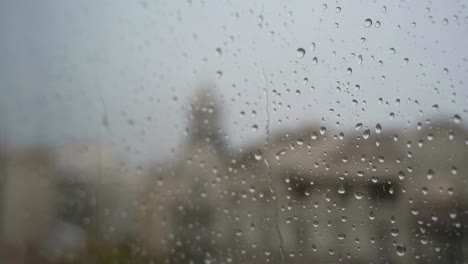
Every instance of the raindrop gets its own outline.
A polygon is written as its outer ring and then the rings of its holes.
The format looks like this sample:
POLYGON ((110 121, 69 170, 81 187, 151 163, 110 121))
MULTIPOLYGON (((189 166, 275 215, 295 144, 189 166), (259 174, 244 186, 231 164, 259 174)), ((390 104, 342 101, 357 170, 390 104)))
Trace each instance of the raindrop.
POLYGON ((427 172, 426 176, 428 180, 431 180, 432 179, 434 175, 434 171, 431 169, 427 172))
POLYGON ((370 130, 368 129, 364 131, 363 136, 364 139, 368 139, 370 135, 370 130))
POLYGON ((359 200, 363 198, 363 196, 364 196, 362 192, 357 191, 356 193, 355 191, 355 198, 359 200))
POLYGON ((303 48, 299 48, 296 50, 296 54, 297 58, 303 58, 305 54, 305 50, 303 48))
POLYGON ((340 186, 338 190, 338 193, 341 194, 345 194, 346 192, 346 191, 343 186, 340 186))
POLYGON ((447 18, 444 18, 442 22, 442 23, 443 26, 447 26, 449 21, 448 20, 447 18))
POLYGON ((407 65, 409 61, 409 58, 404 58, 403 63, 403 65, 407 65))
POLYGON ((254 156, 257 161, 262 160, 263 156, 262 158, 262 153, 259 151, 257 151, 254 155, 254 156))
POLYGON ((457 114, 456 113, 453 117, 453 122, 457 124, 460 124, 461 120, 461 117, 457 114))
POLYGON ((314 51, 316 47, 316 44, 313 42, 312 42, 309 47, 310 50, 314 51))
POLYGON ((368 28, 372 25, 372 20, 369 18, 368 18, 364 20, 364 25, 367 29, 368 28))
POLYGON ((352 74, 352 68, 348 67, 350 68, 347 68, 347 74, 350 75, 352 74))
POLYGON ((404 256, 406 253, 406 246, 402 245, 397 245, 396 248, 396 252, 398 256, 404 256))
POLYGON ((363 124, 362 123, 358 123, 355 125, 355 129, 358 130, 362 128, 363 124))
POLYGON ((323 125, 320 129, 320 134, 323 135, 326 133, 326 127, 324 126, 323 125))
POLYGON ((314 64, 317 64, 318 62, 317 56, 316 58, 315 56, 312 60, 313 65, 314 64))
POLYGON ((380 134, 382 130, 382 128, 379 122, 376 126, 375 131, 377 134, 380 134))

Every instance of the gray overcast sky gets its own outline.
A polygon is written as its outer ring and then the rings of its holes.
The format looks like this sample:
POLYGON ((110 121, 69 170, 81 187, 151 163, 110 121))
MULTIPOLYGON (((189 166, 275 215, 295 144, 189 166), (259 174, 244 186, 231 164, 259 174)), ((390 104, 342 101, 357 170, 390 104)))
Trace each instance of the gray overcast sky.
POLYGON ((337 131, 346 131, 359 121, 370 128, 379 123, 386 127, 415 127, 415 120, 448 119, 455 114, 460 115, 466 127, 468 98, 467 78, 468 14, 466 4, 462 1, 228 1, 209 0, 205 1, 57 1, 8 0, 0 2, 0 117, 2 138, 10 147, 23 146, 37 142, 65 144, 101 138, 111 141, 122 151, 131 146, 126 155, 138 160, 167 158, 170 148, 179 149, 186 125, 187 105, 200 81, 213 81, 222 109, 224 131, 229 137, 230 147, 235 150, 265 136, 266 115, 265 78, 269 84, 267 88, 272 131, 324 120, 324 124, 337 131), (102 126, 101 119, 106 112, 109 120, 109 130, 102 126), (295 53, 298 48, 305 49, 305 56, 299 59, 295 53), (367 18, 373 20, 370 27, 364 26, 367 18), (391 111, 397 114, 393 120, 388 117, 391 111), (256 132, 251 128, 255 123, 260 128, 256 132), (438 111, 431 107, 438 103, 438 111))

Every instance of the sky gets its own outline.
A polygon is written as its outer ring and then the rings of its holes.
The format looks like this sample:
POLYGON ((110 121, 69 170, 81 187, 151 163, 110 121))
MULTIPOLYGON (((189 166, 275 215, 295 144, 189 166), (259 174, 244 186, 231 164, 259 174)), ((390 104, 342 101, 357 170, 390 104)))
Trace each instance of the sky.
POLYGON ((184 133, 188 126, 187 113, 196 89, 203 83, 210 83, 218 99, 222 118, 222 130, 231 149, 236 152, 256 141, 265 139, 267 123, 271 132, 297 128, 307 124, 320 124, 338 132, 353 130, 356 123, 363 123, 363 127, 373 128, 378 122, 386 129, 415 129, 417 121, 440 120, 450 122, 454 115, 460 115, 463 126, 467 127, 468 79, 468 10, 463 1, 255 1, 195 1, 97 1, 7 0, 0 3, 0 133, 0 141, 10 149, 23 148, 37 143, 59 146, 84 142, 105 142, 114 146, 122 155, 134 160, 163 160, 183 149, 184 133), (298 57, 298 48, 306 52, 298 57))

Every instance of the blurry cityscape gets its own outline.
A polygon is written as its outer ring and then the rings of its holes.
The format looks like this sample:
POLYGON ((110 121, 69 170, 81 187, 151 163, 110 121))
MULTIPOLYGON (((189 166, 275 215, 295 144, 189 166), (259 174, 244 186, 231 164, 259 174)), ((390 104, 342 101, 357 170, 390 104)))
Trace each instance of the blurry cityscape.
POLYGON ((271 131, 265 127, 265 140, 256 142, 238 152, 227 149, 228 141, 221 133, 221 108, 213 91, 201 89, 194 97, 188 114, 191 122, 182 148, 178 149, 177 158, 135 169, 122 169, 126 159, 114 153, 111 147, 100 141, 75 144, 57 151, 47 146, 34 146, 16 153, 0 149, 0 187, 1 263, 113 263, 391 263, 468 263, 468 191, 467 179, 468 165, 468 133, 461 124, 461 118, 456 115, 446 120, 423 120, 416 126, 388 129, 382 123, 371 127, 360 124, 344 133, 335 131, 323 124, 306 124, 301 128, 288 131, 271 131))

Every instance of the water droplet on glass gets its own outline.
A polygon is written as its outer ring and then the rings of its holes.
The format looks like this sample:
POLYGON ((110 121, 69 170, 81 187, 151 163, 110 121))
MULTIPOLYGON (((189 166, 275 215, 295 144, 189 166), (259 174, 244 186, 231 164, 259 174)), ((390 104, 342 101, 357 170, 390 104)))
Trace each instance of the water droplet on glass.
POLYGON ((432 179, 434 175, 434 171, 431 169, 427 172, 426 176, 428 180, 431 180, 432 179))
POLYGON ((323 135, 326 133, 326 127, 324 126, 323 125, 320 129, 320 134, 323 135))
POLYGON ((382 130, 382 128, 379 122, 376 126, 375 130, 377 134, 380 134, 382 130))
POLYGON ((350 68, 347 68, 347 74, 350 75, 352 74, 352 68, 348 67, 350 68))
POLYGON ((461 122, 461 117, 457 114, 456 113, 453 117, 453 122, 457 124, 460 124, 461 122))
POLYGON ((406 253, 406 246, 402 245, 397 245, 396 248, 396 252, 398 256, 404 256, 406 253))
POLYGON ((443 27, 444 26, 447 26, 449 21, 447 20, 449 19, 444 18, 442 22, 443 27))
POLYGON ((338 190, 338 193, 341 194, 345 194, 346 192, 345 188, 341 185, 338 190))
POLYGON ((359 200, 363 198, 363 196, 364 196, 362 192, 358 191, 354 193, 355 197, 355 198, 359 200))
POLYGON ((367 29, 368 28, 372 25, 372 20, 369 18, 368 18, 364 20, 364 25, 367 29))
POLYGON ((318 62, 317 56, 316 58, 315 56, 312 60, 313 65, 314 64, 317 64, 318 62))
POLYGON ((364 139, 368 139, 370 135, 370 130, 368 129, 364 131, 363 136, 364 139))
POLYGON ((313 42, 312 42, 309 47, 310 50, 313 51, 315 50, 316 46, 317 45, 313 42))
POLYGON ((303 58, 305 54, 305 50, 303 48, 299 48, 296 50, 296 54, 297 58, 303 58))

